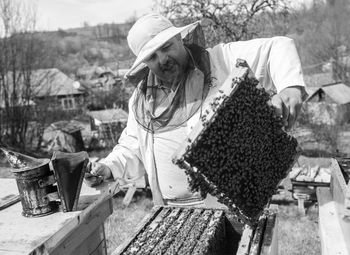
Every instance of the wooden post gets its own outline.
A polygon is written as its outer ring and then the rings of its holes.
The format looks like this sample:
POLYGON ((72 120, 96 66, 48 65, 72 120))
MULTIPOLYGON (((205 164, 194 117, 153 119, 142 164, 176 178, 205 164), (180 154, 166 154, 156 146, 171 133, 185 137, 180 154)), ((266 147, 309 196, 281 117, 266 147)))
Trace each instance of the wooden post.
POLYGON ((123 200, 123 204, 124 206, 128 206, 130 203, 132 199, 134 194, 136 191, 136 187, 135 183, 131 183, 133 184, 128 185, 128 189, 125 195, 123 200))
POLYGON ((270 208, 270 213, 267 218, 266 226, 263 239, 263 242, 261 246, 261 250, 260 255, 277 255, 278 253, 278 220, 277 216, 278 210, 278 205, 271 204, 269 210, 270 208))
POLYGON ((302 215, 304 216, 306 214, 305 207, 305 200, 307 199, 307 195, 303 194, 296 194, 296 195, 298 202, 298 212, 302 215))

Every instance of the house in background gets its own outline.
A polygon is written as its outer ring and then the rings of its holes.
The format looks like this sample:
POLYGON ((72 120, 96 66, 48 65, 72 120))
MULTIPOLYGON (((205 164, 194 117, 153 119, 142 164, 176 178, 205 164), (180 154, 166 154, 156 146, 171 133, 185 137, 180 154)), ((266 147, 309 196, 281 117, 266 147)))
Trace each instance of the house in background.
POLYGON ((128 117, 128 113, 123 110, 119 108, 117 109, 110 109, 95 111, 90 111, 86 114, 90 116, 91 124, 91 130, 96 132, 95 141, 99 143, 98 147, 113 147, 117 142, 121 133, 125 127, 127 122, 128 117))
MULTIPOLYGON (((16 89, 17 102, 15 102, 13 106, 20 106, 24 105, 28 106, 37 106, 41 103, 44 103, 49 108, 68 110, 78 109, 84 103, 84 92, 77 89, 73 86, 75 81, 59 70, 55 68, 51 68, 49 69, 43 69, 33 70, 30 75, 30 88, 29 95, 24 83, 22 73, 18 71, 15 84, 13 84, 13 73, 9 72, 7 76, 7 94, 12 95, 14 86, 16 89)), ((0 108, 5 108, 4 91, 0 89, 0 108)))
POLYGON ((33 71, 32 76, 32 81, 33 95, 38 103, 46 101, 46 102, 50 102, 49 108, 56 109, 56 108, 64 110, 77 110, 83 107, 84 103, 84 92, 77 89, 74 85, 75 81, 59 70, 55 68, 49 69, 41 69, 33 71))
POLYGON ((331 73, 322 73, 306 76, 305 77, 306 89, 309 95, 304 105, 304 109, 307 113, 309 122, 315 124, 340 125, 350 123, 350 87, 339 81, 334 80, 331 73))

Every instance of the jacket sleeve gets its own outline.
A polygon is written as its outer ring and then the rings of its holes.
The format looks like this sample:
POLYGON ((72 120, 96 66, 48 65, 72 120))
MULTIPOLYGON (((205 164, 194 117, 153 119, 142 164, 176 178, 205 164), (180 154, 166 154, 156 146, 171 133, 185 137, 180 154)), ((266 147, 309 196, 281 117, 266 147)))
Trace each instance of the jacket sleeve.
POLYGON ((278 93, 287 87, 294 86, 305 86, 303 78, 300 59, 293 39, 281 36, 275 36, 277 37, 255 39, 247 41, 243 41, 233 42, 216 46, 221 52, 217 55, 223 59, 225 67, 231 73, 237 58, 240 58, 246 60, 256 77, 265 89, 274 91, 278 93))
POLYGON ((135 92, 129 101, 129 112, 127 124, 120 137, 117 145, 114 147, 112 152, 105 158, 100 161, 100 162, 105 164, 111 169, 114 180, 122 180, 128 182, 133 181, 141 177, 145 174, 145 169, 142 162, 141 158, 141 154, 140 147, 137 134, 137 125, 132 108, 131 108, 133 100, 135 92))

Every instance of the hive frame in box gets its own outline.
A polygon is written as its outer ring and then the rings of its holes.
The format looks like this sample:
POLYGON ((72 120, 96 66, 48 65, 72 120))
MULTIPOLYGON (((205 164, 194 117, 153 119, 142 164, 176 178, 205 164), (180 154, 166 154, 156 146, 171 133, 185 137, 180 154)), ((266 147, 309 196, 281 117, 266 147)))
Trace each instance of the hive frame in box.
MULTIPOLYGON (((112 253, 112 255, 133 254, 140 254, 142 247, 140 246, 149 248, 146 243, 148 239, 145 242, 135 246, 138 241, 139 236, 145 234, 145 232, 149 226, 153 226, 147 236, 150 240, 154 239, 154 235, 158 235, 160 231, 156 231, 157 227, 166 220, 166 217, 160 221, 160 217, 164 210, 170 210, 169 216, 173 215, 178 210, 182 211, 181 215, 185 211, 193 211, 192 214, 194 214, 196 210, 207 211, 211 211, 217 215, 223 216, 224 222, 224 230, 218 235, 223 235, 224 239, 227 243, 223 244, 225 246, 226 254, 247 255, 245 254, 258 255, 268 255, 277 254, 277 220, 278 205, 271 205, 269 209, 264 214, 259 217, 259 221, 256 227, 243 224, 241 221, 237 221, 236 217, 226 210, 215 208, 205 209, 207 208, 160 206, 153 207, 150 213, 146 215, 136 228, 136 230, 120 245, 112 253), (138 247, 137 250, 132 251, 128 248, 132 247, 138 247)), ((178 240, 189 243, 196 243, 194 247, 198 247, 201 239, 189 239, 191 238, 178 239, 179 232, 176 232, 174 239, 170 246, 172 246, 178 240)), ((152 244, 155 246, 162 242, 169 232, 156 242, 158 243, 152 244)), ((150 249, 146 254, 153 254, 154 250, 150 249)), ((181 226, 179 231, 183 230, 186 226, 181 226)), ((211 251, 215 254, 216 250, 215 249, 211 251)), ((169 254, 168 249, 164 254, 169 254)))
MULTIPOLYGON (((180 167, 190 172, 195 173, 205 180, 207 186, 212 190, 216 190, 216 185, 199 171, 197 168, 186 161, 185 157, 198 142, 201 138, 203 134, 210 125, 210 124, 214 122, 217 116, 217 112, 224 107, 229 98, 233 97, 233 96, 241 84, 247 79, 249 79, 258 83, 248 65, 244 60, 238 59, 237 62, 236 67, 220 88, 212 88, 203 106, 204 113, 201 117, 201 119, 193 128, 185 141, 173 155, 173 163, 177 164, 180 167)), ((233 212, 244 222, 249 225, 255 225, 263 211, 258 215, 253 218, 245 215, 241 209, 232 203, 232 200, 219 190, 219 192, 215 192, 213 195, 220 199, 233 212)), ((286 171, 284 178, 285 178, 297 159, 300 153, 300 149, 298 144, 295 149, 295 153, 293 158, 293 162, 286 171)), ((287 136, 291 139, 295 139, 289 135, 287 136)), ((282 178, 279 183, 284 179, 282 178)), ((276 186, 277 189, 278 184, 276 186)))

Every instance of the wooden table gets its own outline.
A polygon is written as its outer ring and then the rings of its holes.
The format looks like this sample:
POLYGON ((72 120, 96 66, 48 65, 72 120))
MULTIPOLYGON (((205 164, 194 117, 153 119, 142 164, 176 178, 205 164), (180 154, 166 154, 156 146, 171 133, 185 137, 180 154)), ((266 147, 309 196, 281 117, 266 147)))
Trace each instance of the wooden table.
MULTIPOLYGON (((8 255, 19 254, 72 254, 76 255, 83 254, 107 254, 104 227, 104 221, 113 211, 112 200, 112 196, 108 189, 107 184, 94 188, 88 187, 83 183, 81 190, 78 207, 78 211, 64 213, 59 211, 52 214, 40 217, 30 218, 22 216, 22 206, 20 202, 14 204, 4 209, 0 210, 0 254, 8 255)), ((15 179, 0 179, 0 198, 15 194, 19 195, 15 179)))

